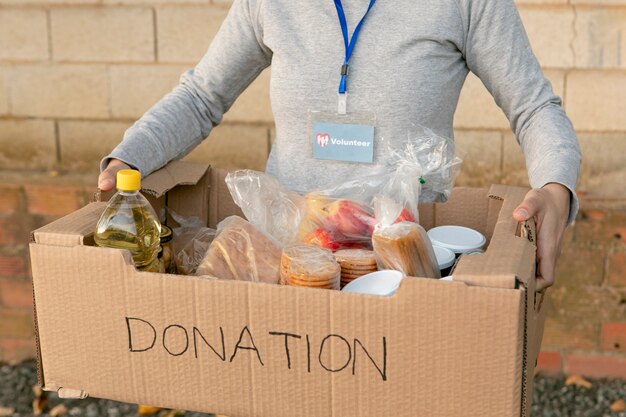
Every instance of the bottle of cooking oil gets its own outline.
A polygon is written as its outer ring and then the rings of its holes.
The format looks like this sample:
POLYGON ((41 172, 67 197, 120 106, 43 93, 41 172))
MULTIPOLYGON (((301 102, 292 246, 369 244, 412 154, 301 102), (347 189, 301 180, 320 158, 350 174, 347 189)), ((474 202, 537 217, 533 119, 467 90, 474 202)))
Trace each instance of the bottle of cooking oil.
POLYGON ((154 271, 154 267, 160 247, 160 241, 161 225, 151 205, 139 191, 141 187, 141 177, 139 172, 135 170, 120 170, 117 174, 116 182, 117 192, 110 200, 105 210, 98 221, 95 236, 95 241, 98 246, 121 249, 128 249, 131 253, 136 267, 143 270, 154 271))

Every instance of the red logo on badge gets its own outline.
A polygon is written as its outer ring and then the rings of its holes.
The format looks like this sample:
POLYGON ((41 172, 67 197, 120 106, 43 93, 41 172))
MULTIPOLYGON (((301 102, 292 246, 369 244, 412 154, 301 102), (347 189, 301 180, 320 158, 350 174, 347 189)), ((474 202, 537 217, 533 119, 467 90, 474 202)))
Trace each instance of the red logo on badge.
POLYGON ((330 135, 326 133, 318 133, 317 136, 317 143, 322 147, 323 147, 327 146, 330 140, 330 135))

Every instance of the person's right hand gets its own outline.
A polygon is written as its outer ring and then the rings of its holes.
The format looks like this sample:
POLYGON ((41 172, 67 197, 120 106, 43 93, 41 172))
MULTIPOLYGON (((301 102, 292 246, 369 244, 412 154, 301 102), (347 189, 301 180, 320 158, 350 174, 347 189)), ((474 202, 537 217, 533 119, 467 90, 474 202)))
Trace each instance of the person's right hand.
POLYGON ((98 188, 103 191, 107 191, 111 189, 115 186, 117 172, 123 169, 131 169, 131 167, 125 163, 117 159, 111 159, 108 164, 106 169, 101 172, 98 179, 98 188))

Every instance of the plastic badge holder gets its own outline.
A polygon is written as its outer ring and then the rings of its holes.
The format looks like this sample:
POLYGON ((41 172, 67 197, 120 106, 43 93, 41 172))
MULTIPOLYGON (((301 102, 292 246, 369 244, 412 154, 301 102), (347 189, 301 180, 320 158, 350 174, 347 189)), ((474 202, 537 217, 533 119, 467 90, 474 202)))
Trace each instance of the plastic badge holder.
POLYGON ((448 276, 450 274, 452 266, 454 265, 456 258, 455 253, 450 249, 434 245, 433 246, 434 251, 437 259, 438 265, 441 272, 441 276, 444 277, 448 276))
POLYGON ((449 225, 436 227, 428 231, 428 235, 433 245, 443 247, 451 250, 458 255, 481 251, 486 243, 486 239, 484 235, 477 231, 466 227, 449 225))
POLYGON ((372 295, 383 296, 391 296, 397 291, 404 276, 402 272, 394 270, 383 270, 368 274, 356 279, 345 286, 342 291, 346 292, 372 295))

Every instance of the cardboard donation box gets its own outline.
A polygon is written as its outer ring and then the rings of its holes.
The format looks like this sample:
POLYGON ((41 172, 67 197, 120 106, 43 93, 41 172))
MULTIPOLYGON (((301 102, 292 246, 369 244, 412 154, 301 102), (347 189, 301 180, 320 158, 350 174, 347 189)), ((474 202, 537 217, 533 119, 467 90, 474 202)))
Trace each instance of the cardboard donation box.
MULTIPOLYGON (((336 291, 136 271, 128 251, 96 247, 93 242, 94 227, 106 203, 93 203, 34 232, 30 248, 34 286, 40 381, 45 390, 56 391, 63 397, 99 397, 171 408, 218 413, 233 417, 354 416, 502 417, 529 416, 533 373, 543 330, 542 295, 535 292, 535 249, 532 228, 515 222, 510 214, 526 193, 526 189, 494 185, 489 189, 455 188, 448 203, 420 205, 420 222, 426 229, 446 223, 470 227, 481 232, 489 238, 486 253, 462 257, 454 272, 454 281, 406 277, 392 297, 367 296, 336 291)), ((157 210, 166 205, 183 216, 199 216, 211 227, 226 216, 238 213, 224 182, 225 172, 202 165, 176 162, 146 178, 142 185, 157 210)))

